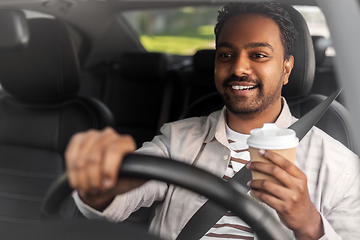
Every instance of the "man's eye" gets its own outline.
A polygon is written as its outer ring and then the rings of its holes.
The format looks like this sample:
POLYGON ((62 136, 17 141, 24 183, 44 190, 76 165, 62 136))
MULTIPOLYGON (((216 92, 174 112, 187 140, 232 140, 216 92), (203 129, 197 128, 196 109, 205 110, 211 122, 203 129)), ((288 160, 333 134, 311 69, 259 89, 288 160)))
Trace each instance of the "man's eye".
POLYGON ((223 58, 230 58, 232 55, 228 53, 223 53, 218 55, 220 56, 218 57, 223 58))
POLYGON ((268 57, 266 55, 262 54, 253 54, 252 57, 255 58, 263 58, 268 57))

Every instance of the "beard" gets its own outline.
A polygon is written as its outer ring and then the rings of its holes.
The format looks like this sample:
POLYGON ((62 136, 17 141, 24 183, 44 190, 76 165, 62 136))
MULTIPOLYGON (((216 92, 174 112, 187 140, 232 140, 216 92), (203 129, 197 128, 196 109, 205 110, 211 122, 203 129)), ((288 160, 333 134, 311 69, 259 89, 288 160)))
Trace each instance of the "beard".
POLYGON ((242 116, 255 116, 261 113, 269 106, 275 103, 281 96, 281 92, 283 79, 275 86, 275 90, 267 93, 264 92, 264 87, 263 83, 260 79, 252 78, 248 76, 240 77, 233 75, 223 81, 221 92, 220 90, 219 92, 222 98, 227 109, 235 115, 242 116), (243 82, 252 83, 256 85, 257 95, 251 99, 248 99, 248 97, 242 96, 238 97, 234 96, 230 96, 227 91, 229 84, 234 82, 243 82))

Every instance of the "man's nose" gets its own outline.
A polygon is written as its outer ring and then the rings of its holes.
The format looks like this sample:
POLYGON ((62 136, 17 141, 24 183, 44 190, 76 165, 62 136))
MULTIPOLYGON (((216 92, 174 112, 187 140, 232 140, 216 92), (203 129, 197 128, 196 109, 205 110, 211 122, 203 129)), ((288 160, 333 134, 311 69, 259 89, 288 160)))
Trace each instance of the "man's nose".
POLYGON ((249 58, 244 54, 239 54, 234 60, 232 67, 232 74, 236 75, 237 76, 250 75, 251 73, 251 62, 249 58))

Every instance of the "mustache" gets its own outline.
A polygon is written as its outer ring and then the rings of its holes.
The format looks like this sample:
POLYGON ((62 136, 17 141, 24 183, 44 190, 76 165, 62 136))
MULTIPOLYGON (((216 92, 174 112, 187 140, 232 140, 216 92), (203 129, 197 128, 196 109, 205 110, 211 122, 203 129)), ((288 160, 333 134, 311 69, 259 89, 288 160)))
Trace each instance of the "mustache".
POLYGON ((223 83, 223 87, 227 87, 230 83, 235 82, 245 82, 252 83, 257 85, 262 86, 262 83, 260 79, 253 78, 249 76, 244 76, 240 77, 235 75, 231 75, 230 77, 225 79, 223 83))

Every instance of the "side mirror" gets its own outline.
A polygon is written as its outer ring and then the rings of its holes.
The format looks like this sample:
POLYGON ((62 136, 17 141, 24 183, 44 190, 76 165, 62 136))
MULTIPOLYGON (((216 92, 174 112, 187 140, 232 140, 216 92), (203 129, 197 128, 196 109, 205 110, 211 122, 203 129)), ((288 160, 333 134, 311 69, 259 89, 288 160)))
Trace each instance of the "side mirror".
POLYGON ((25 15, 22 11, 14 9, 0 9, 0 52, 7 51, 21 50, 27 47, 29 39, 29 29, 27 21, 25 15))

